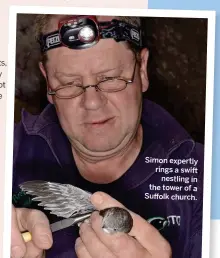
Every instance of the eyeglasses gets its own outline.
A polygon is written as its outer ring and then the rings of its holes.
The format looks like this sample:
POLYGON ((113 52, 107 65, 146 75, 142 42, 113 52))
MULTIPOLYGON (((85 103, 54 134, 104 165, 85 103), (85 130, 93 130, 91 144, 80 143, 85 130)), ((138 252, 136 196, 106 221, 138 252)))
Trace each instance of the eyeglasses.
POLYGON ((53 90, 48 89, 48 95, 55 95, 57 98, 66 99, 74 98, 80 95, 85 92, 87 88, 92 87, 93 87, 98 91, 107 92, 111 93, 112 92, 116 92, 124 90, 127 86, 128 84, 133 83, 135 74, 137 60, 135 62, 134 68, 132 76, 130 80, 126 80, 125 78, 119 77, 106 77, 106 78, 95 85, 91 85, 85 86, 74 84, 74 82, 68 83, 68 85, 58 87, 57 89, 52 91, 53 90))

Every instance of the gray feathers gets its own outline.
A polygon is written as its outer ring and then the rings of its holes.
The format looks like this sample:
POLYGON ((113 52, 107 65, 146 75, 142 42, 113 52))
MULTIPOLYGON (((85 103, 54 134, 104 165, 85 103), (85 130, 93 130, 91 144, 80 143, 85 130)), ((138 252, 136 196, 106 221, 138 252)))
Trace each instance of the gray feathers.
MULTIPOLYGON (((71 218, 69 217, 80 218, 82 215, 89 214, 96 210, 90 201, 91 193, 85 191, 79 188, 73 186, 69 184, 63 184, 51 182, 43 181, 29 181, 21 184, 20 187, 22 190, 28 194, 35 196, 32 200, 40 202, 38 205, 43 206, 45 210, 49 210, 51 214, 53 214, 65 218, 71 218)), ((104 231, 111 234, 119 232, 129 233, 133 225, 133 220, 129 212, 123 208, 115 207, 111 207, 100 211, 99 213, 103 218, 103 222, 102 227, 104 231)))
POLYGON ((45 210, 50 210, 50 213, 64 218, 68 218, 73 217, 87 213, 93 212, 96 208, 91 204, 90 199, 91 194, 79 188, 73 186, 69 184, 63 184, 51 182, 41 181, 29 181, 21 184, 20 187, 22 190, 28 194, 35 196, 32 200, 40 202, 38 205, 43 206, 45 210))
POLYGON ((116 207, 112 207, 100 211, 100 215, 103 216, 102 227, 105 232, 112 234, 118 232, 122 232, 126 233, 130 232, 130 231, 133 226, 133 220, 129 212, 126 210, 122 208, 116 207))

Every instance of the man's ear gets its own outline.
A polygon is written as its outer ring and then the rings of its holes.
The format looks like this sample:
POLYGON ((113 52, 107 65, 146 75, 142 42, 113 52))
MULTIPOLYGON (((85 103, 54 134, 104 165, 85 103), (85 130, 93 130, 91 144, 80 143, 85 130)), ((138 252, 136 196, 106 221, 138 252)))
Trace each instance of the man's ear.
POLYGON ((145 49, 142 49, 140 57, 141 57, 140 72, 141 79, 142 83, 142 92, 146 92, 149 86, 149 82, 148 78, 147 69, 148 62, 149 52, 147 48, 143 48, 145 49))
MULTIPOLYGON (((47 89, 49 88, 48 80, 46 70, 42 62, 39 62, 39 66, 40 70, 46 81, 47 89)), ((47 94, 47 98, 50 103, 53 104, 53 100, 52 96, 47 94)))

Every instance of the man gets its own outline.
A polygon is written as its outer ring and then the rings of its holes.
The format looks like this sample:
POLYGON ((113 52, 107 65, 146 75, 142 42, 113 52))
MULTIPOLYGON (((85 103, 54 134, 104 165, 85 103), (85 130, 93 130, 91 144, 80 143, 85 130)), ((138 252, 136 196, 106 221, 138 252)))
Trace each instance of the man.
MULTIPOLYGON (((121 17, 87 17, 48 15, 42 15, 37 18, 37 35, 44 34, 41 38, 42 59, 39 66, 47 82, 49 104, 39 116, 33 116, 23 111, 22 120, 15 128, 13 190, 14 205, 12 209, 12 236, 11 251, 12 257, 43 257, 46 250, 46 257, 74 257, 83 258, 116 257, 122 258, 137 257, 159 258, 178 257, 201 257, 203 162, 203 146, 194 142, 185 130, 164 110, 156 104, 142 98, 142 93, 147 91, 149 85, 147 73, 148 50, 141 47, 140 33, 137 27, 138 18, 126 17, 127 23, 116 23, 121 17), (26 205, 22 204, 18 185, 28 180, 44 180, 75 185, 94 194, 90 200, 98 210, 113 206, 124 206, 133 214, 134 224, 130 234, 124 233, 109 235, 101 230, 101 217, 95 212, 91 217, 90 223, 82 223, 80 229, 73 227, 51 234, 47 217, 43 212, 34 209, 34 204, 26 205), (20 232, 29 230, 33 237, 32 241, 24 244, 20 232), (194 171, 194 180, 187 182, 184 171, 191 180, 190 171, 194 171), (98 33, 96 18, 101 28, 98 33), (101 39, 96 43, 99 33, 101 39), (177 186, 173 190, 172 185, 177 186)), ((47 214, 50 222, 57 219, 47 214)))

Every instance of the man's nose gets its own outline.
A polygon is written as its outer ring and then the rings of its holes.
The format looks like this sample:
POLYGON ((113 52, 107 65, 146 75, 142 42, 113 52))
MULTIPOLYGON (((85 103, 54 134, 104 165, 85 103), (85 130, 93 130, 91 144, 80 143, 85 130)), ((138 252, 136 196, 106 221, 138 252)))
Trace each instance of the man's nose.
POLYGON ((97 85, 98 81, 93 79, 94 80, 85 80, 83 85, 86 88, 84 93, 83 94, 81 103, 84 108, 90 110, 97 110, 103 107, 107 102, 107 100, 106 93, 101 92, 96 85, 97 85))

